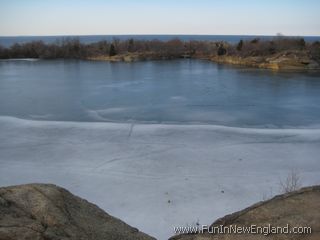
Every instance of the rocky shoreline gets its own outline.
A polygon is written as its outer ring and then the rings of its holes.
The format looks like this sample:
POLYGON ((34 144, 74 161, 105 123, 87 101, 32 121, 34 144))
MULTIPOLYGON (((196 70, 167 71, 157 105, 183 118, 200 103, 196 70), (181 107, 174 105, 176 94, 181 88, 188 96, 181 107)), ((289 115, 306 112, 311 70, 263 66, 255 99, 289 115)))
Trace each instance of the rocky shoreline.
POLYGON ((179 59, 186 58, 206 60, 221 64, 227 64, 234 65, 264 69, 279 70, 309 71, 320 71, 320 65, 317 61, 313 60, 307 52, 303 51, 283 51, 283 52, 268 56, 254 56, 244 57, 233 55, 221 55, 223 56, 215 55, 197 55, 191 56, 186 54, 186 55, 177 56, 163 55, 151 52, 139 53, 131 53, 121 54, 113 56, 106 55, 102 55, 94 57, 88 57, 87 60, 99 61, 118 62, 133 62, 142 61, 165 60, 179 59))
POLYGON ((212 61, 218 63, 237 65, 266 69, 279 70, 306 70, 304 71, 313 70, 320 70, 320 66, 319 63, 312 59, 306 52, 301 51, 285 51, 280 53, 264 57, 260 56, 249 57, 231 56, 226 55, 224 56, 215 56, 209 59, 212 61))

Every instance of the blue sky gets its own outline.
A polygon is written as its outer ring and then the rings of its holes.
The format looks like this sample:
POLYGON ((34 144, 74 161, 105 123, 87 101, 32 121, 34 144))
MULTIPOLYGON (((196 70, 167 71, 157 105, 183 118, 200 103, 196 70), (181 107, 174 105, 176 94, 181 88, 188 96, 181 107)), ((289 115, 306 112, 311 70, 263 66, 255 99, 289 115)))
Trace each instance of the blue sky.
POLYGON ((223 34, 273 35, 280 33, 287 35, 320 35, 320 0, 240 0, 150 0, 73 0, 0 0, 0 36, 29 35, 75 35, 98 34, 223 34))

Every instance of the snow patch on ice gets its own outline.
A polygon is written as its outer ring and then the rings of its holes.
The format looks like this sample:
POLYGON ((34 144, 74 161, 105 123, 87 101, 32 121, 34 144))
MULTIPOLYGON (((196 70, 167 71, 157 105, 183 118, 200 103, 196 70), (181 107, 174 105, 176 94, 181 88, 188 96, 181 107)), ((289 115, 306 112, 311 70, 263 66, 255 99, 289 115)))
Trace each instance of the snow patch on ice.
POLYGON ((39 61, 39 59, 37 58, 17 58, 13 59, 1 59, 0 61, 25 61, 32 62, 39 61))

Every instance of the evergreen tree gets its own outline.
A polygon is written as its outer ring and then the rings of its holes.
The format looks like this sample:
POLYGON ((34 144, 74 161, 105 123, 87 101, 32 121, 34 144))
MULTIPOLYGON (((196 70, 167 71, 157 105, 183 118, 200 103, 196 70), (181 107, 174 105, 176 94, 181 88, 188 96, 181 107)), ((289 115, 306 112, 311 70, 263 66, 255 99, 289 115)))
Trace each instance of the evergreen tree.
POLYGON ((131 38, 128 43, 128 50, 127 48, 128 52, 133 52, 134 50, 134 40, 131 38))
POLYGON ((241 39, 238 44, 236 48, 238 51, 241 51, 243 46, 243 40, 241 39))
POLYGON ((115 56, 117 54, 116 51, 114 44, 111 44, 110 47, 109 52, 109 56, 115 56))

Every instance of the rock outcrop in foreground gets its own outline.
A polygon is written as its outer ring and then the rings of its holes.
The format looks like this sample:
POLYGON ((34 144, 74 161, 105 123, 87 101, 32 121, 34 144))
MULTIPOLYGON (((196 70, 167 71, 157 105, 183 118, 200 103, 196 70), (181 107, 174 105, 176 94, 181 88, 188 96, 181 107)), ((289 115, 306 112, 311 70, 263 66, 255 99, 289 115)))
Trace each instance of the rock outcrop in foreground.
MULTIPOLYGON (((154 239, 121 221, 109 215, 96 206, 72 194, 66 190, 54 185, 42 184, 29 184, 17 186, 0 188, 0 240, 81 240, 145 240, 154 239)), ((282 234, 266 236, 262 235, 244 234, 239 235, 225 234, 214 235, 210 233, 182 235, 173 236, 170 240, 259 240, 263 239, 284 240, 294 240, 298 239, 315 240, 320 240, 320 186, 313 186, 290 193, 277 196, 270 200, 258 203, 248 208, 224 217, 214 222, 211 227, 223 225, 224 226, 237 225, 238 227, 254 225, 261 226, 284 226, 288 225, 292 227, 298 226, 311 227, 312 234, 282 234)))
POLYGON ((203 234, 183 235, 172 237, 171 240, 251 240, 259 240, 263 239, 282 240, 295 240, 299 239, 310 240, 320 240, 320 186, 315 186, 313 187, 303 188, 301 190, 286 194, 277 196, 267 201, 256 204, 248 208, 219 219, 212 224, 211 227, 223 225, 226 226, 234 225, 241 226, 249 226, 253 224, 259 226, 266 226, 270 224, 273 226, 286 226, 288 223, 290 227, 302 226, 311 227, 313 233, 309 234, 278 234, 266 236, 262 235, 243 234, 233 235, 229 234, 223 235, 222 234, 216 235, 207 233, 203 234))
POLYGON ((0 240, 63 240, 67 239, 82 240, 145 240, 154 239, 121 221, 109 215, 96 206, 80 198, 73 195, 66 190, 54 185, 35 184, 0 188, 0 240))

